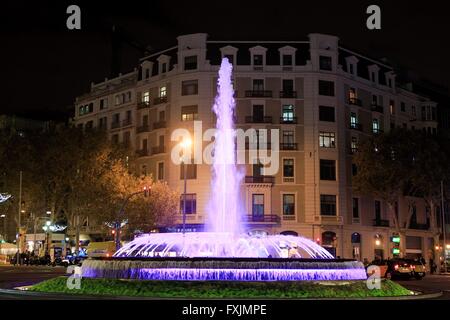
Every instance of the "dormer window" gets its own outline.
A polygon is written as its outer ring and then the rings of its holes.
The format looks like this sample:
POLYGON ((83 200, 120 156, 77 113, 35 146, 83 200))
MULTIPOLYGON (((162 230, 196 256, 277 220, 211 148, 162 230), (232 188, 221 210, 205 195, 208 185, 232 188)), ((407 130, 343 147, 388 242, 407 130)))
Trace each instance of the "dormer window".
POLYGON ((228 55, 224 55, 224 58, 227 58, 228 62, 233 65, 234 65, 234 55, 230 54, 226 54, 228 55))
POLYGON ((379 83, 378 78, 379 69, 378 65, 370 65, 368 68, 370 81, 376 84, 379 83))
POLYGON ((161 73, 166 73, 167 71, 167 63, 162 63, 161 73))
POLYGON ((263 55, 258 54, 254 54, 256 55, 253 55, 253 65, 256 66, 262 66, 263 64, 263 55))
POLYGON ((331 71, 332 71, 332 58, 328 56, 320 56, 319 59, 319 64, 320 70, 331 71))
POLYGON ((389 71, 385 73, 386 81, 388 87, 394 89, 395 87, 395 73, 393 71, 389 71))
POLYGON ((186 56, 184 59, 184 70, 196 70, 197 68, 197 56, 195 55, 191 56, 186 56))
POLYGON ((158 60, 159 65, 158 66, 158 73, 162 75, 163 74, 167 73, 169 70, 170 56, 162 54, 162 55, 159 56, 157 60, 158 60))
POLYGON ((153 62, 148 61, 144 61, 142 64, 142 78, 145 79, 149 79, 151 76, 152 72, 153 62))
POLYGON ((283 54, 282 57, 282 65, 285 66, 292 66, 293 64, 293 58, 292 54, 283 54))
POLYGON ((238 49, 232 46, 226 46, 221 48, 220 49, 222 57, 223 58, 227 58, 229 62, 233 65, 237 64, 237 61, 235 60, 237 56, 237 53, 238 49))
POLYGON ((346 58, 347 70, 351 75, 356 76, 357 74, 357 64, 359 60, 354 56, 351 56, 346 58))

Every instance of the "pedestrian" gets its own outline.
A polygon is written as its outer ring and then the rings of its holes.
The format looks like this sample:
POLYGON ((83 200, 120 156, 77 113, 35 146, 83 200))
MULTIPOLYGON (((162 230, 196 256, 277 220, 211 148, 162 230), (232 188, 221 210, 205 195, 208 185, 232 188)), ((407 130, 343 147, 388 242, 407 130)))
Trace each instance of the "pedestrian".
POLYGON ((430 258, 429 261, 430 270, 430 274, 434 274, 435 267, 434 266, 434 262, 433 258, 430 258))

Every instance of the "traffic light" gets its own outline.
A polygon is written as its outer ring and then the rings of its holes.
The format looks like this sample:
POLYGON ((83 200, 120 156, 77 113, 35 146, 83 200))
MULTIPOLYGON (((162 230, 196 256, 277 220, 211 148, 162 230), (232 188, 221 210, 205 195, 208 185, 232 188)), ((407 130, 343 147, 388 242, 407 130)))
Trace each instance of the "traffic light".
POLYGON ((400 253, 400 237, 399 235, 395 235, 391 237, 391 241, 393 244, 392 253, 394 256, 398 256, 400 253))

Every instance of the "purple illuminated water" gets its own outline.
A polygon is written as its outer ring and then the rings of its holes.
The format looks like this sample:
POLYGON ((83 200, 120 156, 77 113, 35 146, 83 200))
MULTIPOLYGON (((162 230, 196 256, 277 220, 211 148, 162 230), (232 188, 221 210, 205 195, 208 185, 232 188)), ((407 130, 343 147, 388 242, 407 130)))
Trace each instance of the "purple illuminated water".
POLYGON ((217 89, 217 95, 213 106, 213 110, 217 118, 212 173, 212 191, 208 211, 206 229, 210 232, 228 233, 232 237, 239 236, 242 232, 242 209, 240 205, 240 187, 243 175, 236 166, 234 112, 235 109, 234 92, 232 81, 232 66, 226 58, 223 58, 220 68, 217 89))

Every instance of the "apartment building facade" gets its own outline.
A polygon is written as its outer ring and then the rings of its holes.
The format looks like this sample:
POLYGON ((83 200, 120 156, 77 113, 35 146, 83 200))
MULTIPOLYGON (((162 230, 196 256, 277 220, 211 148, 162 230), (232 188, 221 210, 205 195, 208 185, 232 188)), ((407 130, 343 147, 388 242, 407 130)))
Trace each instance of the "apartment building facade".
MULTIPOLYGON (((113 142, 126 144, 135 150, 138 157, 134 164, 137 174, 151 175, 156 179, 165 181, 174 189, 183 194, 184 167, 172 162, 171 151, 179 142, 171 139, 174 129, 184 128, 193 134, 200 121, 203 131, 215 127, 215 117, 211 109, 216 95, 218 72, 222 58, 226 57, 233 65, 233 81, 235 92, 237 129, 279 130, 279 169, 276 174, 266 175, 264 166, 258 163, 244 165, 246 174, 241 187, 241 194, 246 213, 243 222, 253 233, 286 234, 300 235, 313 239, 340 257, 372 260, 375 256, 392 257, 392 236, 396 234, 391 215, 383 201, 369 196, 354 194, 351 187, 351 179, 356 169, 352 162, 353 153, 357 151, 358 142, 370 136, 399 127, 436 133, 436 104, 427 98, 401 88, 396 83, 395 72, 389 66, 341 47, 336 36, 311 33, 306 41, 212 41, 204 34, 193 34, 178 37, 176 46, 141 59, 139 67, 132 72, 97 84, 92 84, 91 91, 76 100, 75 124, 82 128, 101 127, 105 129, 113 142)), ((429 211, 420 199, 399 199, 397 208, 402 228, 407 226, 409 207, 413 203, 413 220, 401 234, 402 254, 433 256, 438 227, 430 225, 429 211)), ((202 231, 211 192, 211 166, 203 163, 187 165, 187 190, 186 198, 187 230, 202 231)), ((263 141, 246 142, 245 151, 268 149, 274 142, 269 137, 263 141)), ((204 141, 195 147, 202 149, 211 142, 204 141)), ((178 225, 168 229, 177 233, 182 228, 178 225)))

